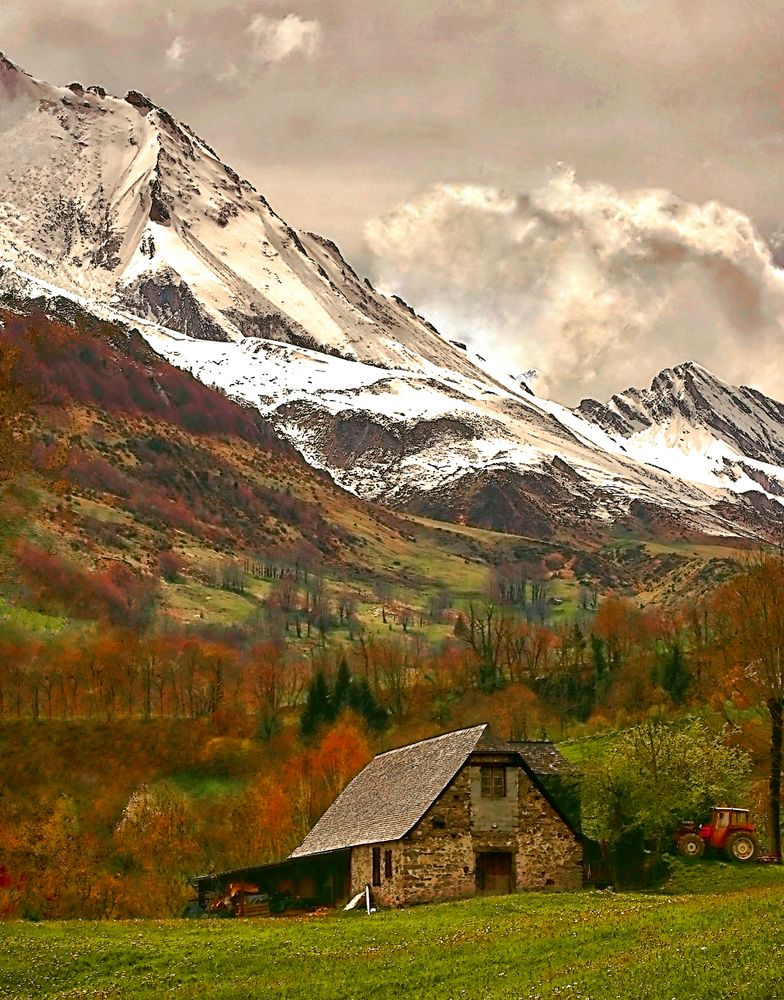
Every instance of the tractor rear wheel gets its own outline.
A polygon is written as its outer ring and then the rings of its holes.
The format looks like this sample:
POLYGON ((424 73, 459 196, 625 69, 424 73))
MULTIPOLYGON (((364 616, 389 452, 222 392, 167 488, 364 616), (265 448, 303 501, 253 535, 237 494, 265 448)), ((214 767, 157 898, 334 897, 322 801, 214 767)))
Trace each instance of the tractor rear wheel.
POLYGON ((680 836, 677 841, 677 846, 680 853, 686 857, 694 859, 700 858, 704 854, 705 848, 705 844, 702 838, 696 833, 685 833, 680 836))
POLYGON ((744 862, 751 861, 757 856, 759 848, 755 837, 749 833, 739 832, 730 835, 727 839, 725 846, 725 850, 727 855, 730 860, 744 862))

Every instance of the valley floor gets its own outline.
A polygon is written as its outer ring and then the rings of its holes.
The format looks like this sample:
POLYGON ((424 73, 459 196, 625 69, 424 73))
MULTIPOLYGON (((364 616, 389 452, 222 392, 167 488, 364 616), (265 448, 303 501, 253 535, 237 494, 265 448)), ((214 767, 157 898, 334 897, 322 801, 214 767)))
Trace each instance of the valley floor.
POLYGON ((741 996, 748 1000, 774 1000, 784 997, 784 951, 779 918, 784 897, 784 869, 759 866, 743 868, 708 861, 689 866, 676 862, 673 880, 663 891, 652 894, 595 892, 498 897, 374 914, 249 921, 157 921, 22 923, 0 924, 0 997, 17 999, 61 997, 144 998, 209 996, 213 1000, 240 997, 331 998, 397 998, 401 996, 444 998, 568 998, 572 1000, 714 1000, 741 996))

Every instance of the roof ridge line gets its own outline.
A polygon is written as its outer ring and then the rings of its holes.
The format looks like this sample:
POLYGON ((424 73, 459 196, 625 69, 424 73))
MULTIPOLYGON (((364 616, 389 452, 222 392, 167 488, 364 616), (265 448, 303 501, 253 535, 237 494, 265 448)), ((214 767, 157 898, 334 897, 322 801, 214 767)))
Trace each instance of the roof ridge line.
POLYGON ((375 759, 393 754, 403 750, 407 750, 425 743, 434 742, 438 740, 479 729, 485 730, 489 724, 487 723, 482 723, 475 726, 470 726, 429 737, 398 747, 394 747, 375 755, 375 759))

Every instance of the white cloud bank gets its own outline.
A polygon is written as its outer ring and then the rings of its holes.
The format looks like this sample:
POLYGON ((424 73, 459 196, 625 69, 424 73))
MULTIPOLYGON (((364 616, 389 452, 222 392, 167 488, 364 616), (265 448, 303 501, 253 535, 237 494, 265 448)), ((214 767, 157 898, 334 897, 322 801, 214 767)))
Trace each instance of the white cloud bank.
POLYGON ((571 171, 563 170, 531 195, 510 195, 489 187, 440 185, 365 228, 378 284, 398 293, 431 318, 445 335, 471 342, 482 354, 495 353, 511 371, 537 368, 543 376, 536 389, 571 404, 588 394, 602 398, 627 386, 645 384, 658 370, 691 358, 728 380, 753 385, 784 399, 784 273, 773 266, 769 249, 745 215, 718 203, 690 204, 665 191, 645 190, 621 193, 603 184, 578 185, 571 171))
POLYGON ((248 25, 247 32, 253 36, 255 53, 265 63, 277 63, 300 51, 305 57, 312 57, 320 46, 322 33, 320 23, 315 20, 306 20, 295 14, 289 14, 280 19, 271 18, 263 14, 257 14, 248 25))

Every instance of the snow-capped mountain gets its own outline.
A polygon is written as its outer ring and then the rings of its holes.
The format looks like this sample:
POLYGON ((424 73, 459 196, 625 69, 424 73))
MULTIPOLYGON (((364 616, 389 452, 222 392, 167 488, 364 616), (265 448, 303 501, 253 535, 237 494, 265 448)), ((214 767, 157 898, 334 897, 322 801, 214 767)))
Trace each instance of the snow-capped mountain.
POLYGON ((649 391, 629 390, 604 404, 587 400, 574 411, 533 395, 534 372, 516 378, 442 335, 400 300, 382 295, 357 275, 329 240, 294 230, 194 132, 135 91, 120 101, 97 87, 54 87, 35 80, 0 57, 0 289, 21 297, 68 297, 101 316, 133 323, 164 358, 260 409, 310 462, 362 497, 434 515, 527 534, 549 534, 562 527, 580 531, 629 519, 651 530, 778 536, 784 499, 784 407, 752 390, 732 388, 693 364, 660 373, 649 391))
POLYGON ((55 87, 35 80, 0 55, 0 129, 2 136, 0 187, 0 262, 82 296, 202 339, 230 341, 254 336, 315 347, 343 357, 405 367, 437 365, 469 370, 461 354, 401 302, 380 295, 354 273, 331 241, 291 229, 252 186, 224 164, 204 141, 142 95, 131 91, 123 101, 107 95, 100 86, 55 87))
POLYGON ((708 476, 716 475, 719 462, 725 466, 748 460, 758 463, 784 466, 784 405, 771 399, 755 389, 729 385, 693 361, 658 373, 648 390, 631 388, 612 397, 607 405, 584 399, 577 410, 585 418, 597 424, 618 442, 624 442, 627 451, 643 461, 663 458, 669 471, 681 474, 686 470, 677 468, 677 456, 688 456, 691 461, 700 452, 711 462, 705 446, 710 442, 714 467, 704 470, 708 476))

